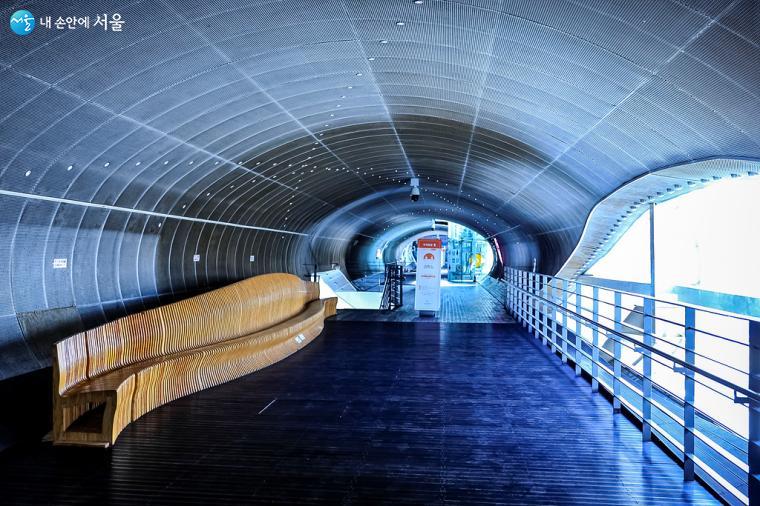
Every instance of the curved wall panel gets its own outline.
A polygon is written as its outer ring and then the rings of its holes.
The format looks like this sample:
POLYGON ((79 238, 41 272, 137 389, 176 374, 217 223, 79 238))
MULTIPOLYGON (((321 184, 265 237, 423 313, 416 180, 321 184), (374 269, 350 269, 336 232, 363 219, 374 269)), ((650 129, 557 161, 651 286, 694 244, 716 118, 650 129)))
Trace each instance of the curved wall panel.
POLYGON ((13 0, 0 6, 1 19, 23 6, 38 17, 122 15, 123 30, 37 28, 26 37, 0 29, 0 378, 46 366, 48 343, 70 331, 257 273, 281 271, 304 275, 308 263, 356 268, 357 251, 387 230, 416 220, 438 218, 463 223, 496 240, 507 264, 556 273, 574 249, 591 208, 621 185, 655 169, 712 157, 760 158, 760 94, 756 70, 760 67, 760 40, 753 19, 760 17, 760 4, 752 0, 616 2, 544 0, 514 1, 304 0, 270 3, 256 0, 182 1, 85 0, 74 2, 13 0), (409 203, 407 179, 421 178, 422 200, 409 203), (53 260, 67 258, 67 268, 53 269, 53 260))
POLYGON ((71 204, 0 195, 0 235, 4 239, 0 244, 0 337, 0 372, 4 378, 49 365, 51 343, 82 328, 90 328, 119 317, 166 303, 243 278, 271 271, 303 274, 303 264, 311 261, 304 236, 146 215, 71 204))

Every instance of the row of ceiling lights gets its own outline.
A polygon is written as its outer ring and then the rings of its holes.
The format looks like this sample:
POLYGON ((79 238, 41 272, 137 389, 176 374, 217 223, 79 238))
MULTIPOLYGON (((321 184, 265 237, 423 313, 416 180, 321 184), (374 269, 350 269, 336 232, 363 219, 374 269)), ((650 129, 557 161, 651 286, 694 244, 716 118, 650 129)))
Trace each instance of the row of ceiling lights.
MULTIPOLYGON (((414 0, 413 3, 417 5, 421 5, 425 2, 422 0, 414 0)), ((405 25, 405 21, 397 21, 395 24, 400 27, 405 25)), ((390 41, 384 39, 379 42, 382 44, 386 44, 390 41)), ((363 76, 363 73, 357 72, 355 75, 359 77, 363 76)), ((194 160, 190 160, 187 165, 192 165, 194 162, 194 160)), ((106 162, 103 167, 108 167, 110 164, 110 162, 106 162)), ((141 161, 138 161, 134 164, 137 166, 141 165, 141 161)), ((243 166, 243 161, 239 161, 237 165, 243 166)), ((66 169, 70 171, 74 167, 71 165, 66 169)), ((31 175, 31 171, 27 171, 25 175, 27 176, 31 175)), ((164 165, 166 165, 170 162, 169 161, 164 161, 164 165)), ((219 161, 215 161, 215 165, 219 165, 219 161)), ((372 57, 371 56, 370 61, 372 61, 376 58, 372 57)), ((347 88, 351 89, 354 87, 349 85, 347 88)), ((209 192, 207 192, 207 196, 210 196, 212 194, 209 192)), ((341 98, 346 98, 346 96, 342 94, 341 98)), ((324 126, 329 128, 329 124, 325 124, 324 126)), ((378 175, 378 178, 383 178, 383 176, 378 175)), ((385 177, 385 179, 392 179, 389 177, 385 177)), ((230 188, 234 188, 234 185, 231 185, 230 188)), ((334 113, 329 116, 334 117, 334 113)), ((275 174, 273 177, 274 178, 278 177, 275 174)), ((256 165, 261 164, 258 161, 256 165)), ((331 170, 329 167, 325 170, 331 170)), ((367 175, 366 171, 363 175, 367 175)), ((395 182, 396 180, 394 177, 393 181, 395 182)), ((375 169, 370 168, 371 171, 375 169)), ((340 105, 336 106, 340 108, 340 105)), ((324 134, 320 134, 321 137, 324 134)), ((315 169, 318 166, 314 166, 315 169)), ((311 169, 310 172, 314 172, 311 169)), ((343 170, 348 170, 344 168, 343 170)), ((340 169, 335 170, 339 171, 340 169)), ((273 164, 276 166, 277 164, 273 164)), ((430 178, 426 178, 429 180, 430 178)), ((445 184, 448 185, 448 183, 445 184)))

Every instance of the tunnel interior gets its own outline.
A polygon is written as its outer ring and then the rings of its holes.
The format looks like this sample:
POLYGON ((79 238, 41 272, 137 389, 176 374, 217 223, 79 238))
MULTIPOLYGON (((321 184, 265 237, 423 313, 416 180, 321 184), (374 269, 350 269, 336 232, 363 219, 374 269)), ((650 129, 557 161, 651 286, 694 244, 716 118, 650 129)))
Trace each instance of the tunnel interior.
MULTIPOLYGON (((423 217, 457 220, 499 243, 506 265, 556 272, 573 250, 592 206, 628 180, 668 165, 717 155, 754 156, 758 149, 756 75, 748 71, 758 59, 757 36, 745 22, 758 12, 756 3, 744 2, 685 4, 662 2, 655 17, 631 6, 575 5, 573 17, 539 3, 528 5, 417 3, 308 2, 289 6, 256 2, 229 6, 222 17, 212 15, 219 6, 169 2, 114 5, 130 23, 122 32, 37 30, 31 38, 3 32, 0 74, 3 83, 1 169, 3 288, 0 292, 0 326, 4 340, 0 375, 8 377, 46 365, 48 344, 80 325, 86 328, 123 315, 266 271, 305 274, 307 264, 339 265, 348 273, 371 270, 359 252, 379 234, 423 217), (422 199, 411 203, 407 187, 410 177, 421 178, 422 199), (67 58, 52 58, 45 44, 67 58)), ((39 13, 54 10, 55 3, 36 2, 39 13)))
MULTIPOLYGON (((211 2, 105 2, 126 20, 119 30, 37 28, 28 38, 2 31, 0 65, 3 98, 0 108, 0 236, 0 377, 7 378, 48 365, 48 344, 77 328, 88 328, 114 318, 265 272, 307 273, 307 265, 338 266, 348 274, 371 270, 362 252, 382 233, 420 219, 450 219, 474 228, 498 244, 505 265, 556 273, 572 253, 593 206, 624 183, 664 167, 714 157, 755 158, 758 153, 758 43, 756 2, 657 2, 648 10, 635 3, 614 5, 596 2, 499 2, 486 0, 463 3, 435 1, 335 2, 211 2), (408 182, 411 177, 421 178, 421 200, 410 202, 408 182)), ((41 20, 63 7, 82 16, 100 8, 99 2, 32 2, 27 5, 41 20)), ((21 5, 11 1, 1 8, 6 17, 21 5)))

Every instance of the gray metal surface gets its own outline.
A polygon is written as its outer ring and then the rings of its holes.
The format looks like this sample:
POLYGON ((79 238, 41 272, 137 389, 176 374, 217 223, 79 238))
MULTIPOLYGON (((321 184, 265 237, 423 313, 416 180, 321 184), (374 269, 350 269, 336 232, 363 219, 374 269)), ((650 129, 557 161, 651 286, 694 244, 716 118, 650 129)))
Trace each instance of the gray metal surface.
POLYGON ((756 157, 760 154, 759 6, 754 0, 610 2, 599 0, 479 0, 293 1, 32 1, 3 3, 0 37, 0 351, 4 361, 36 367, 21 339, 16 313, 77 306, 85 327, 196 291, 261 272, 286 271, 302 274, 302 264, 343 262, 351 248, 393 226, 432 216, 460 222, 498 240, 509 265, 528 266, 537 257, 540 271, 555 272, 572 251, 592 206, 628 180, 661 167, 715 156, 756 157), (6 28, 9 15, 21 6, 39 17, 121 13, 124 31, 36 29, 29 37, 17 37, 6 28), (411 204, 405 182, 411 174, 422 178, 422 200, 411 204), (67 269, 52 269, 53 258, 68 258, 67 269))

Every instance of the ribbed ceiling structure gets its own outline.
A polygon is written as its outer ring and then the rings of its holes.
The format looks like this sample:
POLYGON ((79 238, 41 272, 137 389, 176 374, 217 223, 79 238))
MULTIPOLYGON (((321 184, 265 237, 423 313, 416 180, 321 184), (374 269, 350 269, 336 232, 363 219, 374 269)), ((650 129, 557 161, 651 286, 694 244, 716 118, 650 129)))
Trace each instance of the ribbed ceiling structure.
POLYGON ((624 183, 657 168, 713 157, 760 157, 760 4, 752 0, 513 0, 93 1, 36 1, 3 3, 3 19, 23 7, 38 17, 32 35, 16 37, 5 24, 0 36, 0 332, 0 371, 5 377, 45 364, 49 341, 62 333, 50 320, 86 327, 191 292, 268 270, 304 273, 304 263, 344 263, 350 252, 389 228, 423 218, 452 219, 497 240, 509 265, 530 265, 535 257, 541 271, 555 272, 574 248, 592 206, 624 183), (124 23, 121 33, 96 27, 57 30, 56 18, 94 16, 119 13, 124 23), (410 203, 406 183, 411 175, 422 178, 422 200, 410 203), (54 259, 67 259, 67 267, 54 269, 54 259), (51 29, 39 22, 50 15, 51 29))

